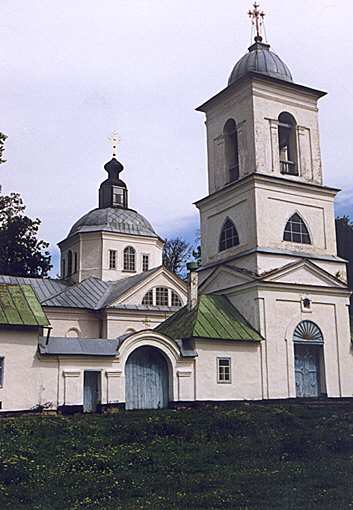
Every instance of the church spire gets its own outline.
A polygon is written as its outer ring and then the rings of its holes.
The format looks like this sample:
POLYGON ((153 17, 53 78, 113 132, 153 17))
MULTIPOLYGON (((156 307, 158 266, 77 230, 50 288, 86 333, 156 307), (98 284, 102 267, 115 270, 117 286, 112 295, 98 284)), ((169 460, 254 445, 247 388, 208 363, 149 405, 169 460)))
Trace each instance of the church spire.
POLYGON ((124 168, 122 164, 116 159, 117 149, 117 145, 120 140, 117 134, 114 132, 111 138, 112 146, 112 159, 105 164, 104 167, 108 174, 108 178, 100 185, 99 192, 99 208, 128 208, 128 192, 126 184, 120 179, 120 174, 124 168))

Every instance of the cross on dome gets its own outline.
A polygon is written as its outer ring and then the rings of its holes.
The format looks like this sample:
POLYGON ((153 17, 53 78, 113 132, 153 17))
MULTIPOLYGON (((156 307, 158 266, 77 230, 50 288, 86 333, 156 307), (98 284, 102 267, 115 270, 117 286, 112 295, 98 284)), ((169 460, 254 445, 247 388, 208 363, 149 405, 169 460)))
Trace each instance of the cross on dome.
POLYGON ((261 34, 264 22, 265 12, 260 10, 259 9, 260 5, 256 2, 254 2, 253 7, 253 9, 248 11, 248 14, 251 20, 252 25, 255 26, 256 31, 255 42, 262 42, 263 38, 261 34))
POLYGON ((117 155, 117 149, 118 145, 121 141, 121 139, 116 131, 114 131, 109 139, 112 145, 112 155, 114 159, 117 155))

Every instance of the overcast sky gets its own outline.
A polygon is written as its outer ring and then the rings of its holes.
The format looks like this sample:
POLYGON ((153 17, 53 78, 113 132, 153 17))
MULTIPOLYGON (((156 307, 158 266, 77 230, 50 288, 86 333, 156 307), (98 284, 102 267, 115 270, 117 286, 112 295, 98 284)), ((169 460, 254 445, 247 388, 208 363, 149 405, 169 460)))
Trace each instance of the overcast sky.
MULTIPOLYGON (((116 130, 122 139, 118 157, 126 168, 122 176, 130 190, 130 205, 148 218, 161 236, 183 235, 192 240, 198 227, 198 215, 192 203, 207 194, 206 156, 204 118, 193 109, 225 87, 231 70, 237 60, 246 52, 250 42, 250 24, 246 14, 252 2, 246 0, 98 0, 2 0, 0 23, 0 130, 8 135, 6 150, 7 163, 0 167, 0 181, 4 192, 19 191, 27 205, 27 213, 42 220, 41 236, 50 242, 54 253, 56 243, 66 236, 71 226, 81 215, 97 206, 97 188, 106 175, 102 165, 111 157, 110 134, 116 130)), ((326 184, 345 188, 338 202, 338 212, 353 213, 353 145, 352 141, 353 111, 352 104, 353 48, 350 24, 353 17, 353 2, 340 3, 336 0, 267 0, 260 5, 265 10, 268 41, 290 68, 296 82, 328 91, 329 95, 321 100, 321 143, 326 184)))

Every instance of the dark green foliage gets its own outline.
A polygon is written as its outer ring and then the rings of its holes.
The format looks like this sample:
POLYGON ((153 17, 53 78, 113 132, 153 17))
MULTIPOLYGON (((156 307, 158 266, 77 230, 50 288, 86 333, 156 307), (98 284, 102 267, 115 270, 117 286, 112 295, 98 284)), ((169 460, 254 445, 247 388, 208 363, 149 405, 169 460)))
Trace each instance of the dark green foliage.
POLYGON ((8 137, 4 134, 0 132, 0 164, 7 162, 5 161, 7 160, 3 159, 3 153, 5 149, 4 144, 7 138, 8 137))
POLYGON ((18 510, 72 510, 203 509, 290 509, 307 508, 314 509, 351 508, 353 504, 353 442, 352 438, 353 404, 331 404, 326 406, 264 405, 242 405, 219 406, 193 410, 119 413, 110 416, 58 417, 20 417, 0 420, 0 508, 18 510))
POLYGON ((340 217, 337 217, 335 222, 336 226, 337 250, 339 256, 347 260, 348 260, 347 275, 348 273, 348 284, 351 290, 353 287, 353 224, 351 220, 348 216, 344 216, 340 217))
POLYGON ((0 274, 19 276, 38 277, 46 276, 52 267, 50 262, 51 258, 47 249, 49 244, 37 238, 39 227, 41 222, 38 218, 33 220, 24 214, 25 207, 19 194, 17 193, 12 193, 9 195, 0 195, 0 274))

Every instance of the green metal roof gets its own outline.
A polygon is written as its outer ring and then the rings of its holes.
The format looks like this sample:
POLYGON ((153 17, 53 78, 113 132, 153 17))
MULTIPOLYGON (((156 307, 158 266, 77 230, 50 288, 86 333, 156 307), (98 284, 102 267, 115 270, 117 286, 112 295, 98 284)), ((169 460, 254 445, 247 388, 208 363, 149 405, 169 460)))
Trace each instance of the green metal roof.
POLYGON ((225 295, 200 295, 197 306, 191 311, 185 306, 158 326, 156 330, 161 333, 175 339, 190 338, 200 338, 245 341, 260 341, 264 339, 246 320, 233 305, 225 295))
POLYGON ((31 286, 29 285, 22 285, 0 284, 0 325, 41 326, 48 326, 49 324, 48 320, 31 286))

